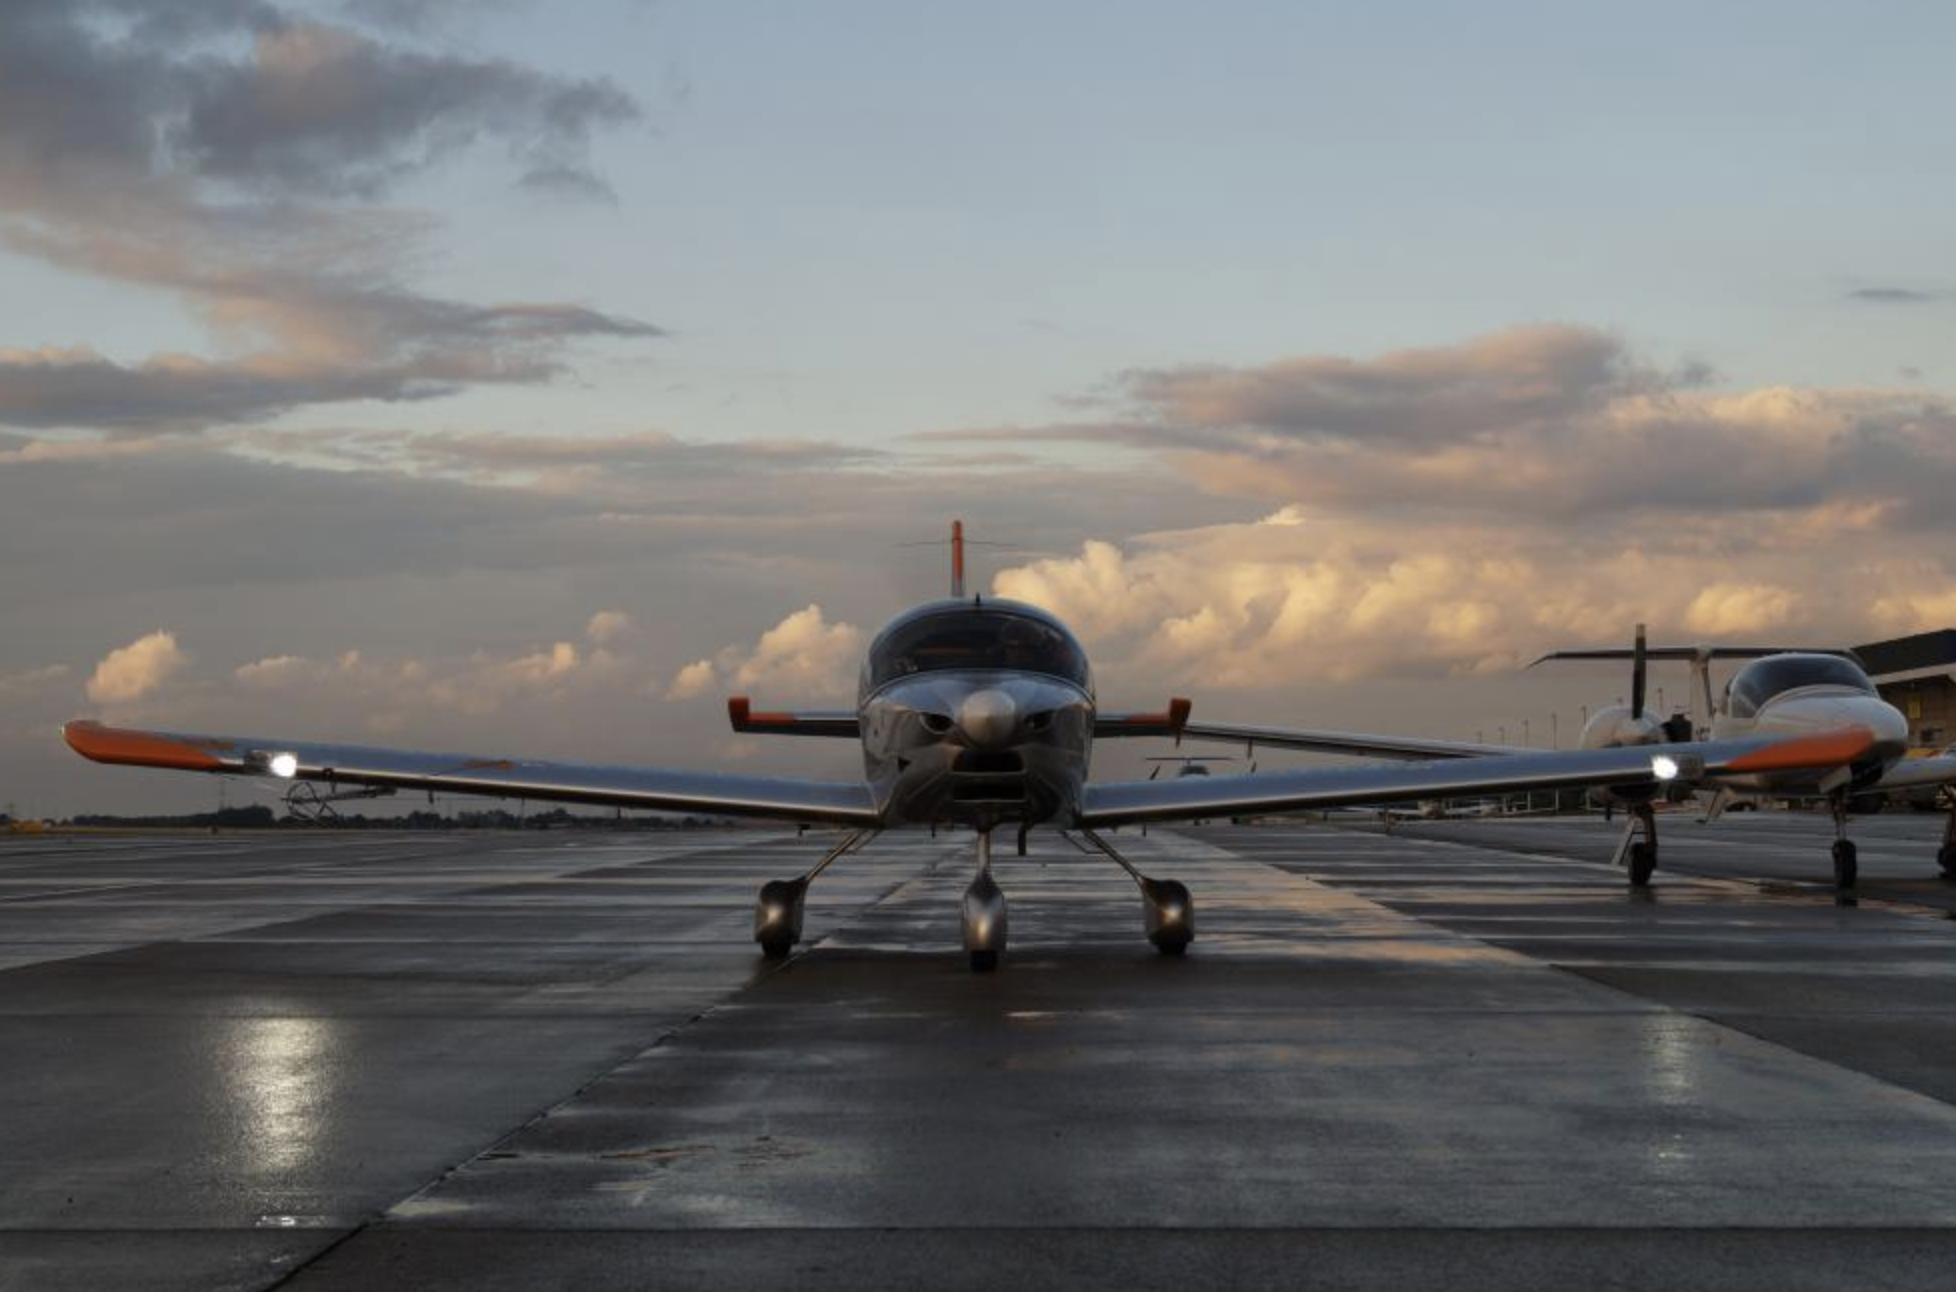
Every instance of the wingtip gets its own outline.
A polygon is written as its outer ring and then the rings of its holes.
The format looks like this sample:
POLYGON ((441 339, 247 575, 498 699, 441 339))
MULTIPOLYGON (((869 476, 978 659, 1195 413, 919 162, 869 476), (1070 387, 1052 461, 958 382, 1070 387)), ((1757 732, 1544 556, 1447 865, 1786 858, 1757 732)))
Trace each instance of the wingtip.
POLYGON ((183 740, 155 733, 110 727, 92 720, 76 720, 63 725, 64 740, 78 755, 98 763, 156 767, 179 770, 212 771, 221 769, 224 763, 208 750, 183 740))

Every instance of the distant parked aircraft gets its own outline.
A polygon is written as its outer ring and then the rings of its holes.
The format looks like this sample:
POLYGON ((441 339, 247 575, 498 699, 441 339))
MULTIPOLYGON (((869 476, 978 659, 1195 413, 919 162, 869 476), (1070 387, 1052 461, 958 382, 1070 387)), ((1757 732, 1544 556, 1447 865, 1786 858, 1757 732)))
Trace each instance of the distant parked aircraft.
MULTIPOLYGON (((1592 713, 1578 741, 1580 751, 1639 750, 1695 770, 1696 748, 1689 722, 1659 721, 1644 705, 1648 660, 1689 660, 1705 697, 1710 745, 1765 739, 1816 741, 1858 733, 1859 745, 1844 743, 1836 759, 1682 777, 1716 790, 1711 817, 1735 799, 1746 795, 1825 799, 1833 811, 1837 831, 1832 856, 1837 887, 1851 889, 1858 879, 1858 852, 1845 827, 1857 796, 1956 783, 1956 753, 1907 758, 1907 719, 1885 700, 1850 653, 1733 646, 1647 647, 1643 625, 1638 625, 1632 648, 1554 651, 1536 660, 1629 660, 1633 666, 1630 704, 1606 706, 1592 713), (1717 659, 1748 659, 1714 701, 1707 666, 1717 659)), ((1235 727, 1191 722, 1183 736, 1368 757, 1415 760, 1513 758, 1512 747, 1303 729, 1235 727)), ((1617 855, 1635 885, 1648 884, 1659 859, 1652 801, 1664 787, 1648 779, 1588 786, 1593 801, 1627 809, 1630 819, 1617 855)), ((1956 811, 1953 805, 1937 860, 1943 873, 1956 879, 1956 811)))

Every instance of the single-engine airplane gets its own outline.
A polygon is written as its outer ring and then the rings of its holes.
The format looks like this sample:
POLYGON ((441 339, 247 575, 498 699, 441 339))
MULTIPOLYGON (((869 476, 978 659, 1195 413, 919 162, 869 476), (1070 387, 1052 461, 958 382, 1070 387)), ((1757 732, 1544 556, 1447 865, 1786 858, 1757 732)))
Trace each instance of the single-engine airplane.
POLYGON ((951 595, 902 613, 879 632, 866 652, 853 711, 760 711, 744 696, 729 698, 730 721, 737 731, 857 739, 865 769, 861 781, 823 781, 690 770, 557 763, 507 757, 414 752, 273 738, 174 734, 71 722, 64 736, 77 753, 99 762, 327 785, 329 795, 405 789, 833 824, 850 831, 804 875, 765 884, 757 902, 753 936, 769 959, 785 957, 801 937, 807 887, 827 866, 890 826, 967 825, 976 832, 976 874, 962 900, 962 941, 974 971, 995 969, 1007 940, 1007 903, 992 874, 991 835, 997 827, 1049 825, 1076 832, 1126 871, 1142 893, 1145 935, 1162 954, 1180 955, 1195 935, 1194 904, 1184 884, 1146 877, 1098 832, 1122 824, 1236 816, 1538 789, 1717 784, 1736 778, 1855 765, 1870 756, 1874 739, 1863 729, 1764 733, 1651 749, 1633 745, 1562 752, 1479 749, 1471 760, 1436 747, 1418 762, 1124 782, 1088 782, 1090 756, 1097 739, 1194 735, 1188 699, 1175 699, 1160 713, 1111 713, 1098 709, 1087 653, 1057 617, 1030 604, 965 595, 962 525, 953 523, 951 595))
MULTIPOLYGON (((1851 652, 1740 646, 1648 647, 1644 625, 1638 624, 1633 648, 1554 651, 1536 660, 1628 660, 1632 663, 1631 702, 1603 707, 1591 714, 1578 740, 1578 750, 1643 749, 1652 753, 1687 749, 1694 733, 1688 719, 1657 720, 1645 707, 1647 665, 1650 660, 1690 661, 1710 719, 1703 736, 1715 744, 1764 738, 1799 739, 1853 731, 1866 736, 1863 748, 1830 764, 1812 763, 1703 778, 1716 792, 1707 819, 1715 819, 1732 800, 1748 796, 1825 799, 1837 826, 1832 858, 1836 887, 1851 890, 1858 880, 1858 854, 1845 826, 1857 796, 1956 783, 1956 753, 1907 758, 1908 720, 1882 698, 1851 652), (1723 659, 1746 659, 1715 702, 1709 680, 1709 663, 1723 659)), ((1188 723, 1184 737, 1377 758, 1421 760, 1513 757, 1513 747, 1304 729, 1260 728, 1188 723)), ((1589 797, 1600 806, 1625 808, 1629 819, 1616 857, 1635 886, 1647 885, 1658 864, 1657 835, 1653 802, 1667 787, 1644 780, 1588 787, 1589 797)), ((1937 858, 1941 873, 1956 879, 1956 803, 1952 803, 1937 858)))

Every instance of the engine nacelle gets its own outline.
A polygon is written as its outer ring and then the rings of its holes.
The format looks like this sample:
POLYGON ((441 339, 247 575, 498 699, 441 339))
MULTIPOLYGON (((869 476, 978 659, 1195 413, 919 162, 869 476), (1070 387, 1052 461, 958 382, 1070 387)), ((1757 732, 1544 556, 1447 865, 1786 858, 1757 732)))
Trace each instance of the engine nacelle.
MULTIPOLYGON (((1606 749, 1662 744, 1669 738, 1664 725, 1647 712, 1638 716, 1626 705, 1614 705, 1600 709, 1590 716, 1579 737, 1579 747, 1583 749, 1606 749)), ((1600 806, 1634 805, 1648 802, 1660 792, 1658 786, 1599 787, 1589 791, 1590 800, 1600 806)))

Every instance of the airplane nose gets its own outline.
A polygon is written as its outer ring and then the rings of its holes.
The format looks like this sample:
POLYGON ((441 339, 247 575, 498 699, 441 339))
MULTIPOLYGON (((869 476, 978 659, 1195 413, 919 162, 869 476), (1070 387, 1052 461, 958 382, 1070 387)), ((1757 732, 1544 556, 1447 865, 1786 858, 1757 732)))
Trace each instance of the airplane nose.
POLYGON ((1876 744, 1876 754, 1885 757, 1895 757, 1906 751, 1909 734, 1908 721, 1899 710, 1885 702, 1865 706, 1857 718, 1872 731, 1876 744))
POLYGON ((1002 747, 1009 743, 1017 728, 1018 714, 1016 703, 1009 694, 994 688, 974 692, 965 697, 958 710, 958 725, 972 746, 976 748, 993 749, 1002 747))

